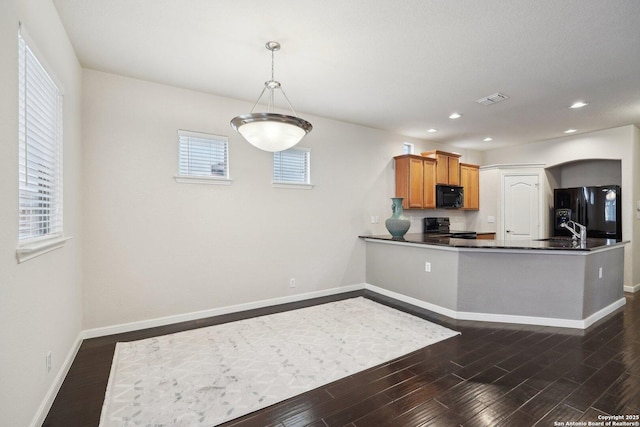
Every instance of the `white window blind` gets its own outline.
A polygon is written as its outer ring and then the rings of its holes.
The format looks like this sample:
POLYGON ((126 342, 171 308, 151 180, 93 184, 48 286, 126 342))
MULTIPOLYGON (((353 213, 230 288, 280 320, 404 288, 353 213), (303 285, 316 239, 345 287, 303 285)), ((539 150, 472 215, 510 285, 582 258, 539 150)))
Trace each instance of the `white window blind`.
POLYGON ((206 177, 225 179, 229 179, 228 146, 228 137, 178 130, 179 146, 179 176, 206 177))
POLYGON ((278 152, 274 152, 274 158, 273 179, 275 183, 310 184, 310 150, 302 148, 293 148, 278 152))
POLYGON ((24 243, 39 239, 60 236, 63 230, 62 175, 62 94, 20 34, 19 35, 19 150, 19 242, 24 243))

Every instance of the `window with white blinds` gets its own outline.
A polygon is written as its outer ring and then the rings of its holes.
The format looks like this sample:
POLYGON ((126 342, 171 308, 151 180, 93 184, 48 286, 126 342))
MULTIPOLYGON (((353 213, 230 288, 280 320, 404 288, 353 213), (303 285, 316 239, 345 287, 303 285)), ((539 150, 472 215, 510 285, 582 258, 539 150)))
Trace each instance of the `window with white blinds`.
POLYGON ((179 147, 179 177, 195 177, 220 179, 229 180, 229 168, 228 141, 227 137, 181 130, 178 131, 179 147))
POLYGON ((36 57, 20 33, 18 37, 19 56, 19 211, 19 240, 21 244, 27 243, 44 238, 62 236, 63 226, 62 180, 62 94, 50 76, 36 57))
POLYGON ((310 150, 303 148, 293 148, 278 152, 274 152, 273 163, 273 181, 277 184, 310 184, 310 150))

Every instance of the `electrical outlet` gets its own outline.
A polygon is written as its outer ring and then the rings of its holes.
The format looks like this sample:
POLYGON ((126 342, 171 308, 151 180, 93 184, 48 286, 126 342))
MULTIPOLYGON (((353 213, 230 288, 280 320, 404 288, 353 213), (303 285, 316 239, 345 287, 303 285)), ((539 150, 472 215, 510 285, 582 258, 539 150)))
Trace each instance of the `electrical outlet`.
POLYGON ((296 286, 296 282, 295 278, 290 278, 289 287, 291 288, 295 288, 296 286))
POLYGON ((429 262, 425 262, 425 272, 431 272, 431 263, 429 262))
POLYGON ((52 359, 51 361, 52 355, 51 351, 49 351, 46 356, 46 371, 48 374, 51 370, 52 364, 52 359))
POLYGON ((379 222, 379 216, 375 215, 377 216, 371 216, 371 223, 374 224, 378 224, 379 222))

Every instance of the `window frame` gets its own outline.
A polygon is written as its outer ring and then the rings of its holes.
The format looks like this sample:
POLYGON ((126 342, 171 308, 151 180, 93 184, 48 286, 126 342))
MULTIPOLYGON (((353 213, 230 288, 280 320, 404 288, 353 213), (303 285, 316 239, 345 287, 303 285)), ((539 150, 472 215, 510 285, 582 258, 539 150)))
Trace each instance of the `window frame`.
POLYGON ((44 62, 35 45, 20 24, 18 32, 18 161, 18 231, 16 256, 18 264, 63 246, 69 238, 64 235, 63 139, 64 113, 63 101, 64 95, 62 86, 49 66, 44 62), (40 206, 49 213, 42 214, 24 213, 29 211, 29 205, 36 200, 44 200, 35 194, 45 194, 46 206, 40 206), (36 152, 45 153, 37 156, 42 158, 36 170, 31 159, 36 152), (42 111, 48 103, 48 116, 40 115, 38 119, 34 119, 34 111, 42 111), (43 217, 50 230, 37 225, 41 218, 35 221, 33 215, 43 217), (36 132, 36 128, 40 130, 45 129, 45 135, 36 139, 28 136, 36 132), (44 182, 51 183, 45 193, 35 192, 44 182), (36 105, 35 110, 30 107, 30 101, 42 102, 36 105), (36 87, 46 87, 41 91, 31 92, 36 87), (31 183, 30 177, 35 177, 36 184, 31 183))
POLYGON ((414 154, 415 152, 415 143, 403 142, 403 154, 414 154))
MULTIPOLYGON (((232 181, 230 177, 230 164, 229 141, 227 136, 179 129, 177 132, 178 152, 178 172, 174 177, 175 181, 179 183, 213 184, 216 185, 230 185, 232 181), (226 160, 225 168, 225 172, 223 176, 219 176, 202 174, 184 174, 181 172, 183 169, 181 161, 182 151, 183 137, 190 138, 190 137, 215 143, 223 142, 226 160)), ((210 168, 215 165, 209 163, 210 168)))
POLYGON ((273 153, 272 170, 272 186, 278 188, 310 189, 314 187, 311 180, 311 149, 306 147, 298 147, 296 146, 282 151, 273 153), (303 152, 306 153, 305 158, 305 178, 304 182, 275 180, 276 156, 286 152, 290 152, 291 151, 303 152))

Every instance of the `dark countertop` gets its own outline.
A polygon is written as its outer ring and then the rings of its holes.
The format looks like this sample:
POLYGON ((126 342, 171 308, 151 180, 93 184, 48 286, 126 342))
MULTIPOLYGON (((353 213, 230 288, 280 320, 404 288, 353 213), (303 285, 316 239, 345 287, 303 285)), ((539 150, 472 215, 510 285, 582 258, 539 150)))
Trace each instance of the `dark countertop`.
POLYGON ((365 235, 359 236, 360 238, 403 243, 408 243, 441 246, 456 248, 508 249, 513 250, 556 250, 589 251, 627 244, 627 241, 619 241, 612 239, 588 238, 584 244, 573 242, 571 238, 567 237, 556 237, 548 239, 507 241, 499 240, 484 240, 464 239, 444 237, 438 237, 431 235, 419 233, 405 234, 404 239, 395 239, 388 235, 365 235))

